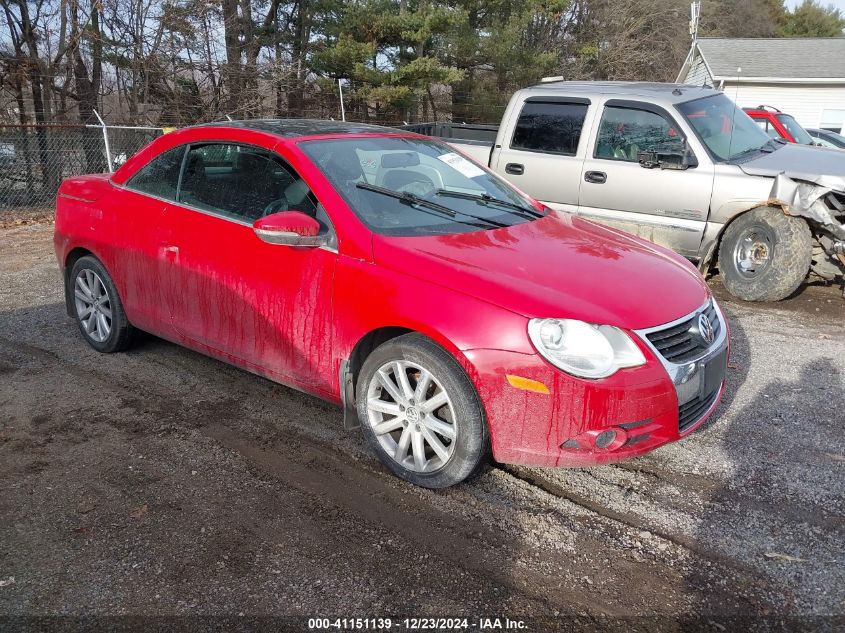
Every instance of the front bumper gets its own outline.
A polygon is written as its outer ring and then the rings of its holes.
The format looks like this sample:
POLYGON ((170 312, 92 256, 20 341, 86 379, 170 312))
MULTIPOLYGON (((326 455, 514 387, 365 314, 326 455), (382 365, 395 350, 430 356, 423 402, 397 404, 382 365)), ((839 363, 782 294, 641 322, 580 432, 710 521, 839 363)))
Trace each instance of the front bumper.
POLYGON ((558 467, 582 467, 616 462, 643 454, 692 432, 707 420, 719 404, 724 390, 724 376, 729 340, 727 324, 719 311, 724 330, 703 356, 677 366, 667 362, 642 333, 635 339, 648 359, 644 366, 622 370, 603 380, 586 380, 571 376, 553 367, 537 354, 524 354, 500 350, 471 350, 464 353, 487 416, 494 458, 503 463, 558 467), (540 382, 548 388, 548 393, 519 389, 509 384, 508 375, 540 382), (704 375, 714 362, 718 376, 707 376, 713 390, 707 393, 692 386, 704 384, 704 375), (614 433, 601 435, 609 429, 614 433))

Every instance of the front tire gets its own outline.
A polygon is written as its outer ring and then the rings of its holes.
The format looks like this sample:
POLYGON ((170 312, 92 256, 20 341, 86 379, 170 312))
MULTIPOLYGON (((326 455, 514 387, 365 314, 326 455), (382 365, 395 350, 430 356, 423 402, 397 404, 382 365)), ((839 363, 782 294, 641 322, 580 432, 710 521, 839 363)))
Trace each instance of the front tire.
POLYGON ((808 224, 804 219, 786 215, 781 209, 770 207, 759 207, 736 218, 726 229, 719 248, 719 267, 725 288, 734 296, 747 301, 778 301, 787 297, 797 289, 806 277, 811 263, 812 251, 812 238, 808 224))
POLYGON ((113 281, 101 262, 91 255, 85 255, 75 262, 68 277, 68 285, 67 292, 71 295, 74 316, 85 340, 96 350, 103 353, 110 353, 122 351, 130 345, 134 330, 128 321, 113 281))
POLYGON ((489 455, 489 435, 485 416, 477 392, 465 372, 451 355, 427 337, 412 332, 388 341, 372 352, 366 360, 359 375, 356 391, 357 410, 365 440, 384 465, 399 477, 416 485, 428 488, 442 488, 457 484, 472 476, 487 462, 489 455))

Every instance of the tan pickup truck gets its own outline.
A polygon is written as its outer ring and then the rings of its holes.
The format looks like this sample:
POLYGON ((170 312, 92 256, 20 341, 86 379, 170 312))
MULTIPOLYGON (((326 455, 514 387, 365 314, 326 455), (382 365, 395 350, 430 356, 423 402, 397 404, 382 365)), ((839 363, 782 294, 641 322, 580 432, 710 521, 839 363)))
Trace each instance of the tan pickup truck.
POLYGON ((828 280, 843 276, 845 265, 845 152, 786 143, 772 139, 723 93, 713 89, 672 84, 619 82, 561 82, 544 83, 517 92, 510 100, 500 126, 421 124, 407 127, 421 133, 440 137, 552 208, 568 211, 626 230, 670 248, 698 263, 702 271, 717 263, 727 290, 741 299, 771 301, 787 297, 795 291, 810 271, 828 280))

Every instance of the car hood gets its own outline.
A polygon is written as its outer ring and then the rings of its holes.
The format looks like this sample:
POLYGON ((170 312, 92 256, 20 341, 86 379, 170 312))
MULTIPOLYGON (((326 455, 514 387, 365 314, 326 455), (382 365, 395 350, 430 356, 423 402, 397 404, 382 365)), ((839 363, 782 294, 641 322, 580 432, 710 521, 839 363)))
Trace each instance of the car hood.
POLYGON ((772 152, 762 155, 739 165, 744 173, 756 176, 775 177, 782 173, 792 179, 806 181, 840 191, 845 191, 845 152, 833 149, 794 144, 787 144, 772 152))
POLYGON ((379 265, 463 292, 527 317, 563 317, 633 329, 651 327, 677 319, 701 307, 709 295, 709 291, 697 269, 679 255, 633 236, 560 212, 551 212, 547 217, 506 228, 443 236, 401 237, 374 236, 373 247, 375 262, 379 265))

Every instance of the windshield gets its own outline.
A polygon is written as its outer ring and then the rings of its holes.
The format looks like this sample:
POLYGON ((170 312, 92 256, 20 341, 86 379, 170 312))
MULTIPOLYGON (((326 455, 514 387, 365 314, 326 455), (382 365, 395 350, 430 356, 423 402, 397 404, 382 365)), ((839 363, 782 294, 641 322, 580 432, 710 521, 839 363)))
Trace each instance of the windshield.
POLYGON ((816 133, 817 140, 823 143, 827 143, 827 146, 841 148, 845 148, 845 136, 828 130, 817 130, 816 133))
POLYGON ((705 145, 716 160, 728 162, 765 148, 771 149, 770 138, 744 111, 723 94, 718 94, 713 96, 678 104, 677 108, 693 128, 696 134, 705 145))
POLYGON ((438 235, 483 230, 522 223, 541 216, 530 202, 504 182, 457 153, 448 145, 432 139, 393 137, 365 137, 359 138, 304 141, 299 146, 324 173, 360 219, 375 232, 395 236, 438 235))
POLYGON ((791 115, 783 114, 778 114, 777 117, 784 126, 789 132, 795 140, 796 143, 809 145, 813 145, 814 141, 807 131, 797 123, 797 122, 791 115))

